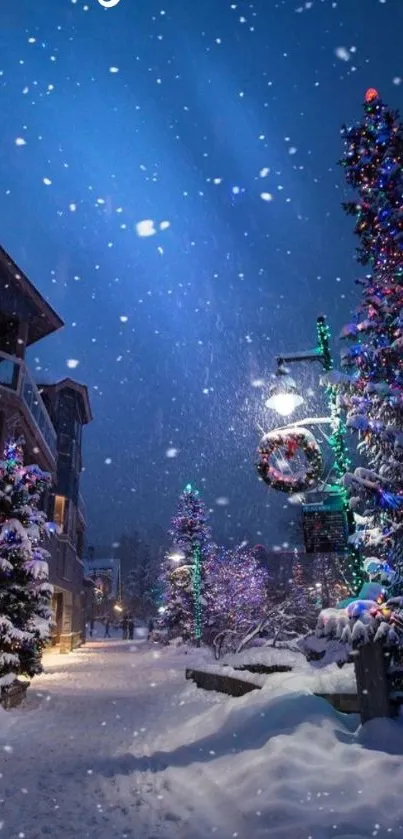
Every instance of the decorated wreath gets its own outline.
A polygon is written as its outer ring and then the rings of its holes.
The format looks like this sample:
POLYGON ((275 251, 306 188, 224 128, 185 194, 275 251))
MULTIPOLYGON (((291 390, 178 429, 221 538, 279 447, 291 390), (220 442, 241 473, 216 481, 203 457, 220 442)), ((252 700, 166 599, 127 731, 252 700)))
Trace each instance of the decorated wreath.
POLYGON ((256 465, 258 473, 265 483, 274 489, 288 493, 294 493, 303 492, 316 486, 321 476, 323 469, 323 460, 320 448, 313 434, 302 426, 288 429, 271 431, 262 438, 258 451, 259 459, 256 465), (299 456, 302 452, 306 464, 301 465, 299 456), (297 468, 293 472, 293 466, 297 468))

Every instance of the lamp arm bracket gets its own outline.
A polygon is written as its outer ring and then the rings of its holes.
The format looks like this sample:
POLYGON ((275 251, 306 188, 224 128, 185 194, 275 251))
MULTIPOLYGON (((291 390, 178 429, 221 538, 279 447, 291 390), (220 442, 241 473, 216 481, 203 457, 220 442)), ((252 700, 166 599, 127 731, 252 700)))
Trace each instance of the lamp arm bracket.
POLYGON ((293 353, 288 353, 276 357, 278 367, 288 364, 296 363, 306 361, 319 361, 325 367, 325 361, 324 356, 320 348, 315 348, 310 350, 293 353))
MULTIPOLYGON (((283 431, 290 430, 297 427, 304 427, 310 425, 331 425, 333 420, 329 417, 308 417, 301 420, 280 427, 276 427, 275 431, 283 431)), ((259 431, 262 432, 263 430, 261 426, 258 426, 259 431)))

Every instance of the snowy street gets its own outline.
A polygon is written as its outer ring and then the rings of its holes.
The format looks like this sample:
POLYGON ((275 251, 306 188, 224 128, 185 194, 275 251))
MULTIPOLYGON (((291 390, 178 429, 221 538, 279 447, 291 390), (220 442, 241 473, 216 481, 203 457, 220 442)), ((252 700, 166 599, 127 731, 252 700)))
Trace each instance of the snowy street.
POLYGON ((342 839, 402 837, 403 826, 401 797, 403 734, 400 723, 378 720, 362 731, 357 717, 341 715, 309 691, 309 670, 271 676, 267 686, 239 700, 201 691, 185 681, 185 667, 206 661, 209 652, 170 648, 162 649, 143 641, 125 642, 116 638, 92 641, 69 656, 50 654, 45 657, 46 673, 32 682, 25 705, 15 710, 0 713, 0 839, 77 839, 226 839, 342 839))

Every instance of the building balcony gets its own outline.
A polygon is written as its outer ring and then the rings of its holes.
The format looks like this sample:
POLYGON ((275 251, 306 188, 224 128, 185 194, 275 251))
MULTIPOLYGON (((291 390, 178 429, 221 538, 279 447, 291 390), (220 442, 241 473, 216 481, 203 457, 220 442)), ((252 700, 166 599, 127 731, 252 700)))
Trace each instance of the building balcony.
POLYGON ((8 398, 24 417, 25 421, 51 469, 55 468, 57 452, 57 435, 36 383, 29 371, 24 360, 0 351, 0 399, 8 398))

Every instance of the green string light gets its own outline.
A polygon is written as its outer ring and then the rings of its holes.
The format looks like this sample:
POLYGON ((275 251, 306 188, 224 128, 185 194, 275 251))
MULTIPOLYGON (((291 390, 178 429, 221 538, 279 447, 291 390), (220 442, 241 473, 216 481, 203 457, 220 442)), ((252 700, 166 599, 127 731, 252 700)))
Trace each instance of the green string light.
MULTIPOLYGON (((332 433, 329 441, 333 452, 334 462, 334 469, 345 512, 350 526, 349 531, 354 533, 354 520, 349 507, 347 492, 341 482, 343 477, 351 469, 351 463, 345 439, 347 430, 339 409, 337 389, 334 384, 327 384, 325 388, 329 406, 332 433)), ((330 346, 331 332, 325 317, 321 316, 317 320, 317 330, 318 350, 322 359, 325 372, 330 373, 334 366, 330 346)), ((348 550, 348 565, 351 584, 352 594, 358 594, 364 581, 364 576, 360 552, 356 547, 349 545, 348 550)))
POLYGON ((202 635, 202 623, 201 604, 200 600, 201 594, 201 553, 200 546, 196 544, 193 550, 192 582, 193 586, 194 614, 194 637, 197 645, 199 645, 202 635))

